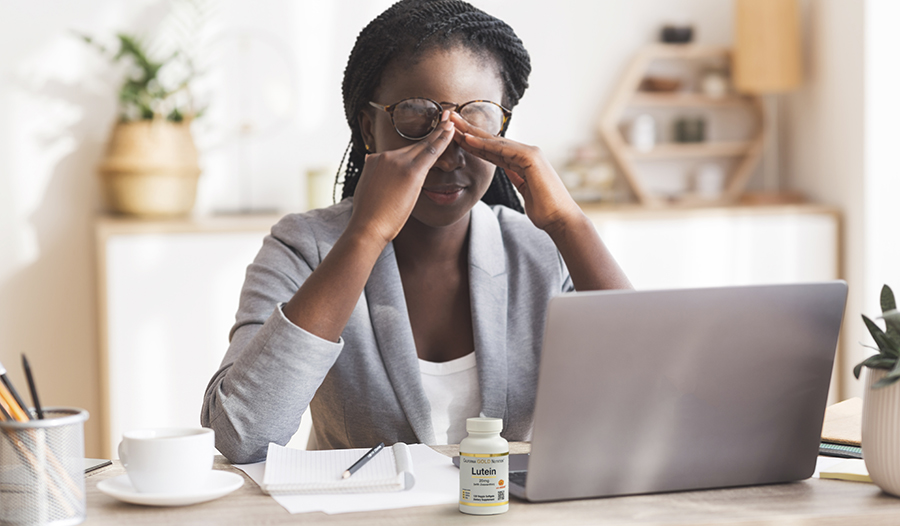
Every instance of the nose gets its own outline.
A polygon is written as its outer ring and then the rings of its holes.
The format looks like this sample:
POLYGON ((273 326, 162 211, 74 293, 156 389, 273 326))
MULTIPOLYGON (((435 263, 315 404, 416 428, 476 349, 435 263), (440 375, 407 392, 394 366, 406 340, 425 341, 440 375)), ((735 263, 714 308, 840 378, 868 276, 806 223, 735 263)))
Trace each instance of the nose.
POLYGON ((434 165, 435 168, 445 172, 450 172, 465 167, 465 161, 464 152, 455 141, 451 141, 446 149, 437 160, 434 165))

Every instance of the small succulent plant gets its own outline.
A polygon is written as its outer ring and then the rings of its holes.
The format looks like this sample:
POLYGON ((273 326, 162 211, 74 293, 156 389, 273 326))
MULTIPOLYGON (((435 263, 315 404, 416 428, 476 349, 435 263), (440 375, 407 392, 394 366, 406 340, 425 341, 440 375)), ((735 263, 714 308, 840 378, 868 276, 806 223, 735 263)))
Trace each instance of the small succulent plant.
POLYGON ((863 320, 876 343, 878 353, 869 357, 854 367, 853 374, 858 379, 863 366, 875 369, 883 369, 889 371, 884 377, 872 385, 873 390, 889 386, 900 379, 900 313, 897 309, 893 292, 888 285, 883 285, 880 300, 882 311, 882 318, 885 322, 885 331, 866 316, 862 315, 863 320))

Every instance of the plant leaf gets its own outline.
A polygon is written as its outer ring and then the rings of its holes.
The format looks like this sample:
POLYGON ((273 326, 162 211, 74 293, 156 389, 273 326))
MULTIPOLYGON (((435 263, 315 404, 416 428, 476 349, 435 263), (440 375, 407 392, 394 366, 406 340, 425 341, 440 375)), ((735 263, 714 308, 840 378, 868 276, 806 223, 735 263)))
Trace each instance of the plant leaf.
POLYGON ((896 304, 893 292, 889 286, 886 284, 882 287, 880 299, 882 311, 883 313, 892 310, 896 310, 896 304))
POLYGON ((853 370, 854 376, 858 379, 863 366, 875 369, 883 369, 890 370, 896 367, 896 364, 900 363, 898 360, 881 354, 878 354, 870 356, 855 366, 853 370))
POLYGON ((864 322, 877 345, 880 351, 885 354, 896 358, 900 357, 900 346, 893 338, 889 336, 871 320, 863 314, 862 316, 864 322))
POLYGON ((893 340, 900 341, 900 310, 894 309, 895 310, 884 311, 882 318, 885 320, 886 332, 893 340))
POLYGON ((879 389, 890 386, 900 379, 900 377, 890 377, 886 376, 873 384, 871 389, 879 389))
POLYGON ((896 378, 900 377, 900 361, 897 361, 890 370, 886 375, 892 378, 896 378))

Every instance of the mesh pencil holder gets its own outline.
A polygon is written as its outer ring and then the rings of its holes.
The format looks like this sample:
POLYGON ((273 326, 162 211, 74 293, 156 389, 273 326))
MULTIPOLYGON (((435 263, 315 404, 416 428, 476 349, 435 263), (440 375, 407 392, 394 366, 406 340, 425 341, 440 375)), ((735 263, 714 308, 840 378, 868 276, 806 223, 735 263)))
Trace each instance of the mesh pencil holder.
POLYGON ((86 519, 86 497, 84 479, 84 423, 89 417, 87 410, 73 408, 45 408, 44 419, 25 422, 0 422, 0 525, 62 525, 79 524, 86 519))

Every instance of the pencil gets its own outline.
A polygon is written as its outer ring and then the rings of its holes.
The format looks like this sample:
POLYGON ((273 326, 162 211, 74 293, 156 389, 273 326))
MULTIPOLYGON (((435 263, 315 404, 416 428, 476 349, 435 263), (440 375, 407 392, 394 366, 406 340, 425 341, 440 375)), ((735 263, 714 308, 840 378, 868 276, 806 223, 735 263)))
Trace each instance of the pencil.
POLYGON ((5 421, 12 421, 14 420, 4 405, 4 404, 0 403, 0 420, 5 421))
POLYGON ((34 408, 38 419, 44 419, 43 411, 39 400, 35 382, 34 381, 30 365, 25 355, 22 353, 22 359, 23 367, 29 387, 30 392, 34 408))
MULTIPOLYGON (((32 420, 30 413, 26 410, 27 406, 17 392, 6 374, 6 369, 1 362, 0 365, 0 380, 11 395, 13 400, 23 412, 26 417, 26 420, 32 420)), ((11 414, 18 419, 14 413, 11 414)))
POLYGON ((0 383, 0 407, 10 415, 11 415, 13 421, 24 422, 31 420, 30 416, 25 411, 16 401, 4 384, 0 383))
POLYGON ((370 450, 345 471, 344 472, 342 478, 346 479, 362 467, 385 447, 383 442, 382 442, 370 450))

